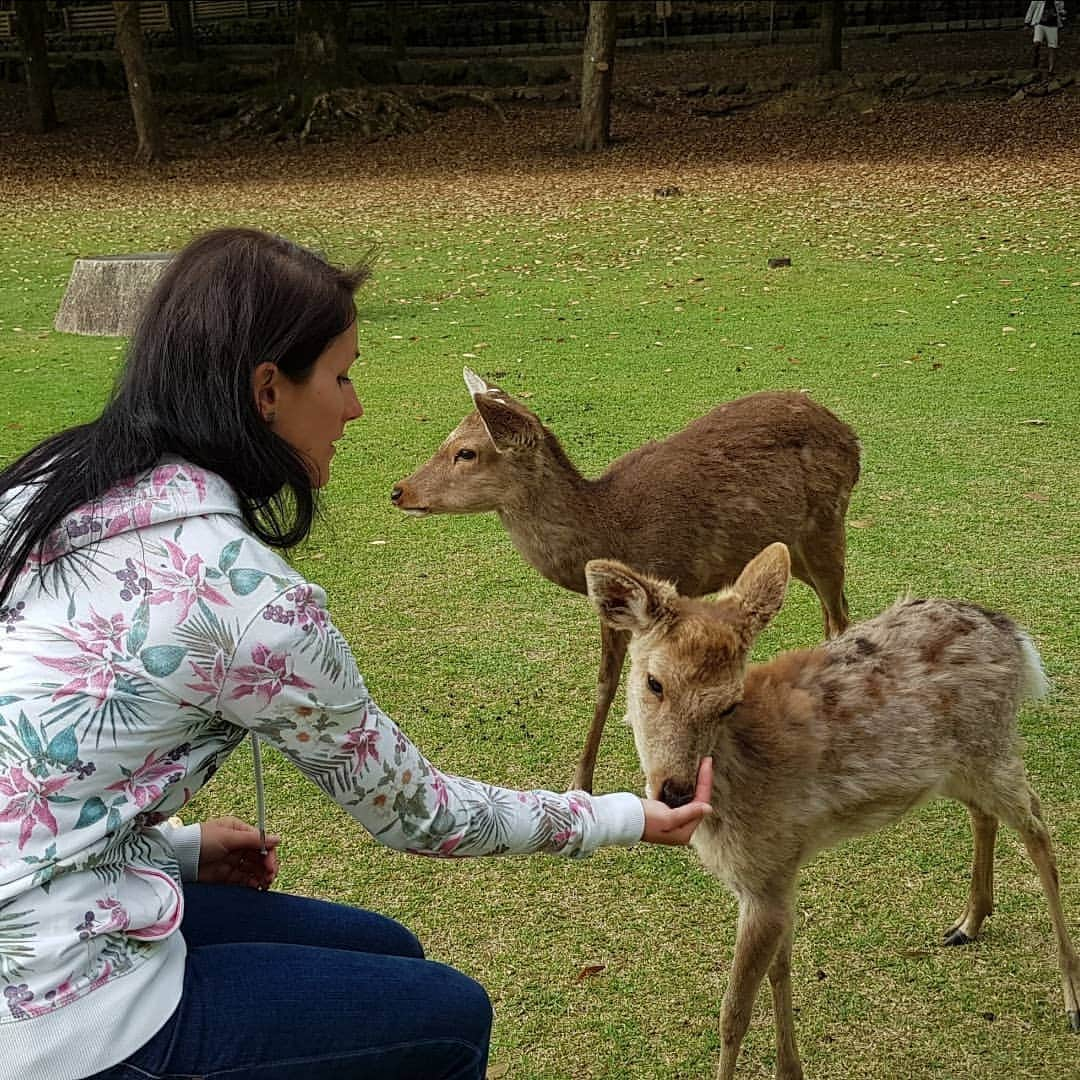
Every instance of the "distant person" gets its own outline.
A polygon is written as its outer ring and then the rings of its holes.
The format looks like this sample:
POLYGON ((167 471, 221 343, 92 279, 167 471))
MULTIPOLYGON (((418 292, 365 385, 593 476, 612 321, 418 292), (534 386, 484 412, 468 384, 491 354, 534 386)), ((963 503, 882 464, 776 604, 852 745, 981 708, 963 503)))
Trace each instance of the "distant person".
POLYGON ((1025 17, 1025 26, 1033 27, 1033 65, 1037 70, 1040 66, 1039 56, 1041 44, 1045 44, 1048 51, 1048 75, 1053 76, 1058 45, 1059 29, 1065 25, 1065 7, 1064 0, 1032 0, 1025 17))

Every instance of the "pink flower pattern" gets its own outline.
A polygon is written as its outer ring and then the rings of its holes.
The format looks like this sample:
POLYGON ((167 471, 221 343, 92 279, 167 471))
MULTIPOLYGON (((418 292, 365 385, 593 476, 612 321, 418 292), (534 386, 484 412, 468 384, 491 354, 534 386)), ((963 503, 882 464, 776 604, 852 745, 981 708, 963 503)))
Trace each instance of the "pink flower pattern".
POLYGON ((213 663, 208 667, 192 660, 188 661, 199 681, 186 683, 186 688, 218 697, 224 685, 226 676, 225 656, 219 648, 215 655, 213 663))
POLYGON ((229 697, 234 700, 253 695, 264 696, 267 705, 287 687, 313 690, 314 684, 293 673, 293 658, 285 653, 274 653, 266 645, 259 643, 251 649, 252 664, 236 668, 231 674, 237 685, 229 697))
POLYGON ((18 766, 14 766, 4 775, 0 775, 0 795, 6 800, 0 804, 0 821, 20 821, 20 827, 18 847, 21 852, 29 840, 35 827, 40 824, 54 836, 58 835, 58 824, 49 804, 49 798, 63 789, 74 777, 70 775, 42 779, 18 766))
POLYGON ((167 785, 184 776, 186 772, 186 764, 166 756, 157 757, 152 750, 139 768, 123 779, 107 786, 105 790, 121 792, 134 802, 141 811, 161 798, 167 785))
POLYGON ((200 598, 227 608, 231 603, 225 596, 206 581, 202 557, 198 554, 188 555, 176 544, 166 538, 163 542, 169 554, 173 570, 150 569, 150 573, 159 579, 160 585, 155 587, 149 598, 150 605, 158 605, 178 601, 180 605, 177 621, 182 622, 187 618, 193 606, 200 598))

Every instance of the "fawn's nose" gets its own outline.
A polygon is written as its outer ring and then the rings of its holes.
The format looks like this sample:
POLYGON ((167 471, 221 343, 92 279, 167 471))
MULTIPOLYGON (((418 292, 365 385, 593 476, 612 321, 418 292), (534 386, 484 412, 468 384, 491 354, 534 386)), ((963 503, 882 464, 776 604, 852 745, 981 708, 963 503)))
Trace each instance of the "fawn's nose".
POLYGON ((403 495, 403 489, 399 486, 395 486, 392 490, 390 496, 392 502, 396 504, 400 501, 403 495))
POLYGON ((659 799, 670 808, 675 809, 691 802, 693 798, 694 790, 690 784, 684 784, 668 779, 663 782, 659 795, 659 799))

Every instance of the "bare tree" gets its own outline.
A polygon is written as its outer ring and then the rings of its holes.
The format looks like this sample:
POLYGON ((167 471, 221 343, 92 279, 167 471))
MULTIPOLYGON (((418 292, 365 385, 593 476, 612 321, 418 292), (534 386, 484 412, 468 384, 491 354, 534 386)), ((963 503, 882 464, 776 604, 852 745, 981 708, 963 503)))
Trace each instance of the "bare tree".
POLYGON ((16 0, 15 7, 17 33, 27 81, 31 129, 38 133, 45 133, 55 129, 58 125, 49 72, 45 23, 46 7, 35 0, 16 0))
POLYGON ((179 54, 182 60, 194 62, 199 59, 199 51, 194 29, 191 0, 168 0, 169 20, 175 35, 179 54))
POLYGON ((590 151, 606 147, 610 140, 610 113, 616 34, 616 4, 610 0, 591 0, 583 53, 582 67, 579 148, 590 151))
POLYGON ((842 70, 842 35, 845 19, 845 0, 822 0, 821 23, 817 67, 819 74, 842 70))
POLYGON ((388 0, 385 4, 385 14, 387 22, 390 42, 391 55, 394 60, 404 60, 407 56, 406 36, 408 15, 402 9, 406 6, 399 0, 388 0))
POLYGON ((116 41, 123 62, 138 139, 136 161, 145 164, 153 164, 165 159, 164 147, 146 59, 138 4, 137 0, 112 0, 117 22, 116 41))

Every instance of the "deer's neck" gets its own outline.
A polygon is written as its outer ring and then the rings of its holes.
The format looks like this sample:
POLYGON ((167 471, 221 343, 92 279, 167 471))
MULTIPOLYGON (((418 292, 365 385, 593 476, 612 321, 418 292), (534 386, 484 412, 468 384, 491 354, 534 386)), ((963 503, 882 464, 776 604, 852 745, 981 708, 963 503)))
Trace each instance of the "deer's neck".
POLYGON ((545 577, 565 588, 582 593, 586 591, 584 566, 589 559, 603 555, 604 513, 596 484, 582 477, 563 453, 560 460, 550 461, 524 485, 514 502, 499 508, 498 514, 515 547, 525 560, 545 577))

